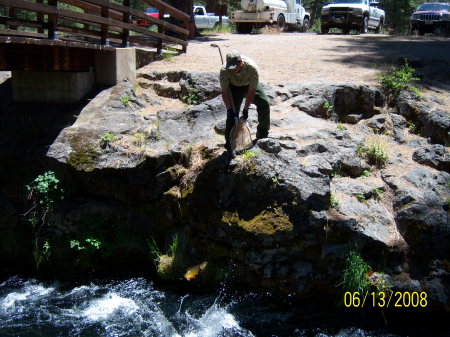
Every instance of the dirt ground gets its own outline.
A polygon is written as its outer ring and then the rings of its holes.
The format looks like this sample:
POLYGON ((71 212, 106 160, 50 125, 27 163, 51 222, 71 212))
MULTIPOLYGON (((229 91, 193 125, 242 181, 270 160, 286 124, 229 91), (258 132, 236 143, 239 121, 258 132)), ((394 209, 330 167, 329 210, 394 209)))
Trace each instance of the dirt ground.
POLYGON ((429 91, 443 99, 447 100, 450 90, 450 39, 442 37, 422 36, 393 36, 373 34, 353 35, 342 35, 338 34, 322 35, 311 33, 283 33, 279 34, 261 34, 257 35, 221 34, 205 36, 189 41, 187 53, 159 61, 155 61, 139 70, 140 73, 149 70, 169 71, 174 70, 203 71, 218 71, 221 64, 219 49, 211 47, 212 42, 220 46, 224 57, 229 50, 236 49, 255 60, 260 68, 260 81, 274 85, 293 82, 315 81, 320 80, 338 82, 350 82, 374 85, 381 83, 377 75, 395 65, 399 65, 402 58, 406 57, 412 61, 412 65, 421 79, 421 89, 425 94, 429 91))

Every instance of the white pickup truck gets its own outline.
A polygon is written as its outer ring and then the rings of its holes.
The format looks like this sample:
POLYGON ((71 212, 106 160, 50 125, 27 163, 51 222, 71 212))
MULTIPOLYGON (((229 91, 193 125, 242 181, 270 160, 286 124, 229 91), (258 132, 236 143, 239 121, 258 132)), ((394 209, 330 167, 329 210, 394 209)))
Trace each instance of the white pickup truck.
POLYGON ((379 3, 375 1, 365 0, 333 0, 328 4, 323 7, 321 13, 321 31, 323 34, 327 34, 330 28, 341 28, 344 34, 348 34, 351 29, 356 29, 363 33, 367 33, 369 29, 373 29, 376 33, 380 33, 381 28, 385 20, 385 11, 377 7, 379 3))
MULTIPOLYGON (((212 13, 207 13, 205 7, 203 6, 199 6, 195 5, 193 9, 194 16, 195 22, 197 29, 210 29, 218 26, 219 24, 219 16, 217 16, 212 13)), ((222 16, 222 25, 224 26, 228 26, 228 17, 226 16, 222 16)))

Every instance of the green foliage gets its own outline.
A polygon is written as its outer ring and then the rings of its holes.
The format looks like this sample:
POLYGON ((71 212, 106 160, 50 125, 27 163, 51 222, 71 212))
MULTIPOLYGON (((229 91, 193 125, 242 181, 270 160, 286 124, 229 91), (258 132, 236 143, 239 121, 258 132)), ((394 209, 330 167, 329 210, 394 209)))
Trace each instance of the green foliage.
POLYGON ((328 101, 324 101, 322 105, 323 110, 327 112, 328 113, 330 113, 333 109, 333 105, 328 101))
POLYGON ((351 250, 348 254, 346 260, 346 266, 343 272, 342 285, 344 292, 358 292, 362 294, 369 290, 370 283, 367 277, 367 273, 370 269, 369 265, 365 262, 356 250, 351 250))
POLYGON ((416 125, 411 121, 408 120, 406 121, 408 129, 411 133, 416 134, 417 134, 418 131, 416 125))
POLYGON ((257 152, 248 150, 246 151, 242 154, 243 159, 246 160, 259 156, 259 152, 257 152))
POLYGON ((103 148, 109 147, 114 140, 115 140, 117 136, 115 133, 109 132, 105 132, 101 138, 100 139, 100 146, 103 148))
POLYGON ((186 95, 181 96, 181 100, 185 103, 191 105, 197 105, 201 103, 200 99, 196 93, 191 91, 186 95))
POLYGON ((382 88, 387 95, 393 97, 397 97, 402 90, 406 89, 410 90, 411 86, 410 85, 415 81, 420 80, 414 76, 415 69, 411 68, 405 58, 405 64, 401 66, 399 70, 394 67, 387 73, 381 75, 381 84, 382 88))
POLYGON ((43 174, 37 177, 28 185, 26 185, 26 188, 29 192, 28 199, 32 199, 34 206, 39 207, 46 211, 52 210, 56 202, 64 198, 64 191, 59 185, 59 179, 57 179, 53 171, 48 171, 43 174))
POLYGON ((180 261, 180 254, 179 250, 180 242, 178 234, 172 237, 172 242, 164 254, 160 249, 153 237, 148 242, 149 247, 151 255, 154 257, 154 261, 157 271, 158 276, 162 279, 168 280, 174 278, 178 268, 180 261))
POLYGON ((365 193, 358 193, 360 194, 356 194, 356 198, 357 196, 358 200, 363 201, 367 200, 366 199, 365 195, 363 194, 365 193))
POLYGON ((211 29, 205 29, 201 31, 201 35, 211 35, 223 33, 232 33, 232 27, 230 26, 219 25, 217 24, 211 29))
POLYGON ((423 96, 423 94, 419 88, 415 87, 410 87, 410 89, 409 90, 415 94, 417 100, 421 100, 423 96))
POLYGON ((330 204, 332 208, 336 208, 339 204, 339 202, 336 198, 336 197, 332 192, 330 195, 330 204))
POLYGON ((343 124, 339 123, 337 125, 338 130, 343 132, 344 130, 345 132, 346 128, 343 124))
POLYGON ((120 99, 122 103, 126 106, 128 106, 128 105, 130 101, 130 97, 127 95, 125 95, 120 98, 120 99))
POLYGON ((376 188, 374 189, 373 190, 373 191, 375 199, 379 200, 379 198, 380 200, 384 192, 382 189, 376 188))
POLYGON ((137 132, 133 134, 133 141, 136 146, 141 147, 145 146, 145 145, 147 138, 145 134, 141 132, 137 132))
POLYGON ((368 170, 364 170, 361 176, 363 178, 365 178, 371 176, 372 172, 368 170))
POLYGON ((98 250, 101 248, 102 242, 97 239, 93 238, 89 237, 91 238, 86 238, 81 244, 79 240, 70 240, 70 248, 78 250, 78 251, 83 250, 98 250))
POLYGON ((373 141, 372 141, 368 143, 368 145, 366 155, 369 161, 370 162, 374 164, 378 167, 384 167, 386 164, 388 160, 388 155, 384 147, 381 143, 373 141))

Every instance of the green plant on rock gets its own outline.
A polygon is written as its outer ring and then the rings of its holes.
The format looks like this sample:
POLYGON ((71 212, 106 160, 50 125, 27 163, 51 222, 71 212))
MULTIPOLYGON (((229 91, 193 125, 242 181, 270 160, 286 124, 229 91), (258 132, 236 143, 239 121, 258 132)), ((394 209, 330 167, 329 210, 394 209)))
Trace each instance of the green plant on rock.
POLYGON ((366 155, 369 161, 370 162, 374 164, 378 167, 384 167, 389 159, 388 154, 383 144, 377 141, 372 140, 368 142, 366 155))
POLYGON ((343 124, 339 123, 337 125, 337 129, 342 132, 346 130, 346 128, 343 124))
POLYGON ((177 271, 179 256, 179 249, 180 241, 178 235, 173 235, 172 242, 165 253, 160 250, 154 238, 152 238, 148 241, 150 252, 154 259, 155 267, 156 265, 157 274, 160 278, 166 280, 173 279, 177 271))
POLYGON ((182 95, 181 98, 182 101, 187 104, 192 105, 197 105, 201 103, 200 99, 196 93, 191 91, 186 94, 187 95, 182 95))
POLYGON ((374 188, 373 191, 375 199, 380 200, 384 192, 382 189, 378 188, 374 188))
POLYGON ((103 149, 104 148, 111 146, 111 143, 115 140, 117 136, 115 133, 109 132, 108 131, 104 133, 100 139, 100 145, 103 149))
POLYGON ((330 114, 331 113, 333 109, 333 105, 328 101, 324 101, 322 104, 322 108, 323 110, 326 114, 330 114))
POLYGON ((362 294, 369 290, 370 282, 367 277, 367 273, 371 270, 369 266, 362 258, 356 250, 351 250, 347 255, 345 268, 343 272, 342 281, 342 287, 344 292, 358 292, 362 294))
POLYGON ((259 156, 259 152, 257 152, 248 150, 246 151, 242 154, 242 158, 245 160, 246 160, 257 157, 259 156))
POLYGON ((128 95, 125 95, 120 98, 120 99, 122 103, 126 106, 128 106, 131 99, 128 95))
POLYGON ((412 67, 411 68, 405 58, 405 64, 398 69, 392 67, 390 71, 386 73, 381 75, 381 84, 382 88, 387 95, 391 97, 397 97, 402 90, 406 89, 411 90, 411 84, 416 81, 420 79, 413 76, 415 71, 412 67))
POLYGON ((365 195, 363 194, 365 193, 358 193, 360 194, 356 194, 357 199, 361 201, 365 201, 366 199, 365 195))
POLYGON ((408 129, 411 133, 416 134, 418 133, 418 130, 415 124, 411 121, 407 120, 406 122, 408 129))
POLYGON ((147 137, 144 133, 140 132, 137 132, 133 134, 133 141, 136 146, 140 147, 144 147, 146 143, 147 137))
POLYGON ((332 208, 337 208, 338 204, 339 206, 339 201, 337 200, 335 195, 332 192, 330 195, 330 204, 332 208))
POLYGON ((364 170, 361 176, 362 178, 366 178, 371 176, 372 172, 369 170, 364 170))
POLYGON ((410 91, 414 93, 416 97, 417 100, 421 100, 423 96, 423 94, 419 88, 415 87, 410 87, 410 91))

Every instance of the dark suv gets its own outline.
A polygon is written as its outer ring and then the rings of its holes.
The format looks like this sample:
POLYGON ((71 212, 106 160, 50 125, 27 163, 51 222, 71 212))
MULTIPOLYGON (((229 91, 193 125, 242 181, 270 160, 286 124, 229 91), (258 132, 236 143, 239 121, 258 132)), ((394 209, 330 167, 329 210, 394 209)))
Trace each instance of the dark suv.
POLYGON ((450 34, 450 3, 427 2, 429 3, 423 3, 412 15, 410 20, 411 24, 411 33, 414 34, 418 33, 418 34, 422 35, 426 33, 433 33, 440 36, 450 34))

